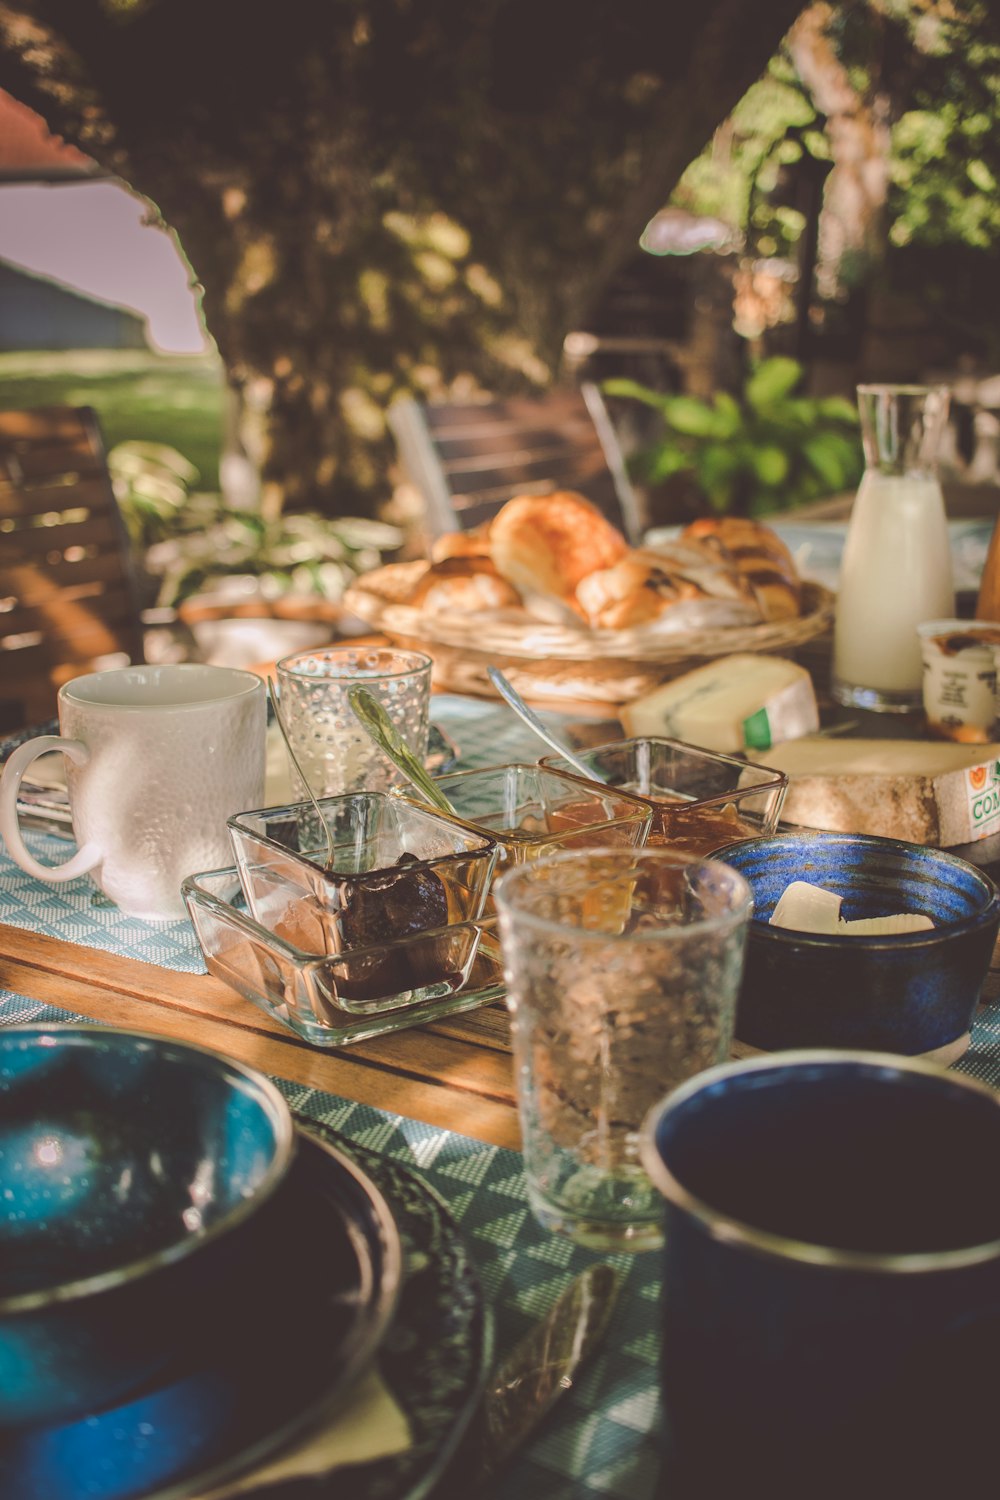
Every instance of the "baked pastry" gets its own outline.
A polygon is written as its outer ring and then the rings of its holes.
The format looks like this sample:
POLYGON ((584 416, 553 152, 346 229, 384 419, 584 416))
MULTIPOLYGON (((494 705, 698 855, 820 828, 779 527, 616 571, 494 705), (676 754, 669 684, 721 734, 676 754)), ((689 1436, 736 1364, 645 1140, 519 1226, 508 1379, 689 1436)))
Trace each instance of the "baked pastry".
POLYGON ((499 573, 525 595, 545 595, 577 612, 576 589, 582 578, 618 562, 629 551, 625 539, 586 498, 570 490, 541 495, 523 495, 512 498, 494 517, 490 531, 490 554, 499 573))
POLYGON ((427 566, 410 590, 405 602, 420 609, 427 615, 454 611, 473 615, 484 610, 493 610, 522 606, 522 600, 517 590, 499 574, 491 560, 485 556, 450 557, 427 566))
POLYGON ((430 548, 430 558, 433 564, 454 557, 490 557, 489 537, 492 521, 487 521, 465 532, 448 532, 435 539, 430 548))
POLYGON ((580 581, 576 597, 589 624, 594 628, 625 629, 666 621, 677 611, 676 628, 708 628, 759 623, 761 614, 753 589, 732 563, 701 543, 677 541, 656 549, 636 549, 610 568, 594 572, 580 581))
POLYGON ((730 559, 751 585, 757 598, 764 621, 778 621, 797 617, 801 612, 801 584, 791 553, 783 541, 770 527, 746 517, 701 517, 681 532, 681 541, 694 540, 712 547, 730 559))

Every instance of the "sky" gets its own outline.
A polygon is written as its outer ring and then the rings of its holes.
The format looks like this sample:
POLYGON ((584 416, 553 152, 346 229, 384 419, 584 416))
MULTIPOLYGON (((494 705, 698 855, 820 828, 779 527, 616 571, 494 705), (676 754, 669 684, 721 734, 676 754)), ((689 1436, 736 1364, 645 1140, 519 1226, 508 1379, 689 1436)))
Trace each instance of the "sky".
POLYGON ((189 270, 169 233, 142 222, 146 205, 118 183, 105 181, 46 184, 0 184, 0 259, 53 279, 70 288, 140 313, 147 319, 150 344, 162 353, 201 353, 208 347, 198 317, 189 270))

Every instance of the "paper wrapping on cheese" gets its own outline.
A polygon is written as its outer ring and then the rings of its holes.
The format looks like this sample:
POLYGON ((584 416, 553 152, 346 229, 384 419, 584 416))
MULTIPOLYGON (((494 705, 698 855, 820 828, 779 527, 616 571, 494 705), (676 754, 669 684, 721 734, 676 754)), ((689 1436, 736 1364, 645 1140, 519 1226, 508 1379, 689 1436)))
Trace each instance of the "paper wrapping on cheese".
POLYGON ((782 813, 783 821, 826 831, 863 833, 944 847, 980 840, 1000 831, 1000 744, 968 745, 898 740, 842 740, 812 736, 757 754, 754 759, 785 772, 790 780, 782 813))
POLYGON ((760 751, 796 736, 812 734, 819 726, 815 693, 807 670, 781 657, 740 653, 710 662, 669 682, 625 706, 619 714, 629 737, 669 737, 718 752, 760 751))

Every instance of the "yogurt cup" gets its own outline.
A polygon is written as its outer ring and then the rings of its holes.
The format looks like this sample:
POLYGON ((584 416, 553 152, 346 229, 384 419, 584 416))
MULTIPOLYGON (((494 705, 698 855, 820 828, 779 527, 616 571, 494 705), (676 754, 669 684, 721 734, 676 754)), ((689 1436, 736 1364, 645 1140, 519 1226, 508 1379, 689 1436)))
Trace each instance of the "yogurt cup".
POLYGON ((923 664, 922 694, 929 732, 937 737, 967 743, 986 743, 994 740, 998 714, 997 682, 1000 657, 1000 622, 940 619, 921 623, 918 628, 923 664))

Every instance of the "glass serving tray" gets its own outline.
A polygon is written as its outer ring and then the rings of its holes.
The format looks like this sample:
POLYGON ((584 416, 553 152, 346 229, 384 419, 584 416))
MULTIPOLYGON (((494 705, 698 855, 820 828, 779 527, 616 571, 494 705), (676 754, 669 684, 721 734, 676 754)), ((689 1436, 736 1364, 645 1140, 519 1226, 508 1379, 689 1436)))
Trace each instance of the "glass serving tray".
POLYGON ((504 991, 495 917, 451 925, 416 935, 421 943, 432 944, 437 939, 457 940, 464 935, 477 948, 468 979, 459 987, 408 1004, 405 994, 386 997, 382 1008, 361 1013, 342 1008, 336 998, 346 965, 368 958, 390 957, 389 949, 413 945, 413 938, 385 945, 385 949, 355 950, 346 955, 305 953, 257 923, 248 909, 236 867, 192 875, 181 887, 209 972, 311 1044, 322 1047, 338 1047, 472 1009, 503 997, 504 991))

